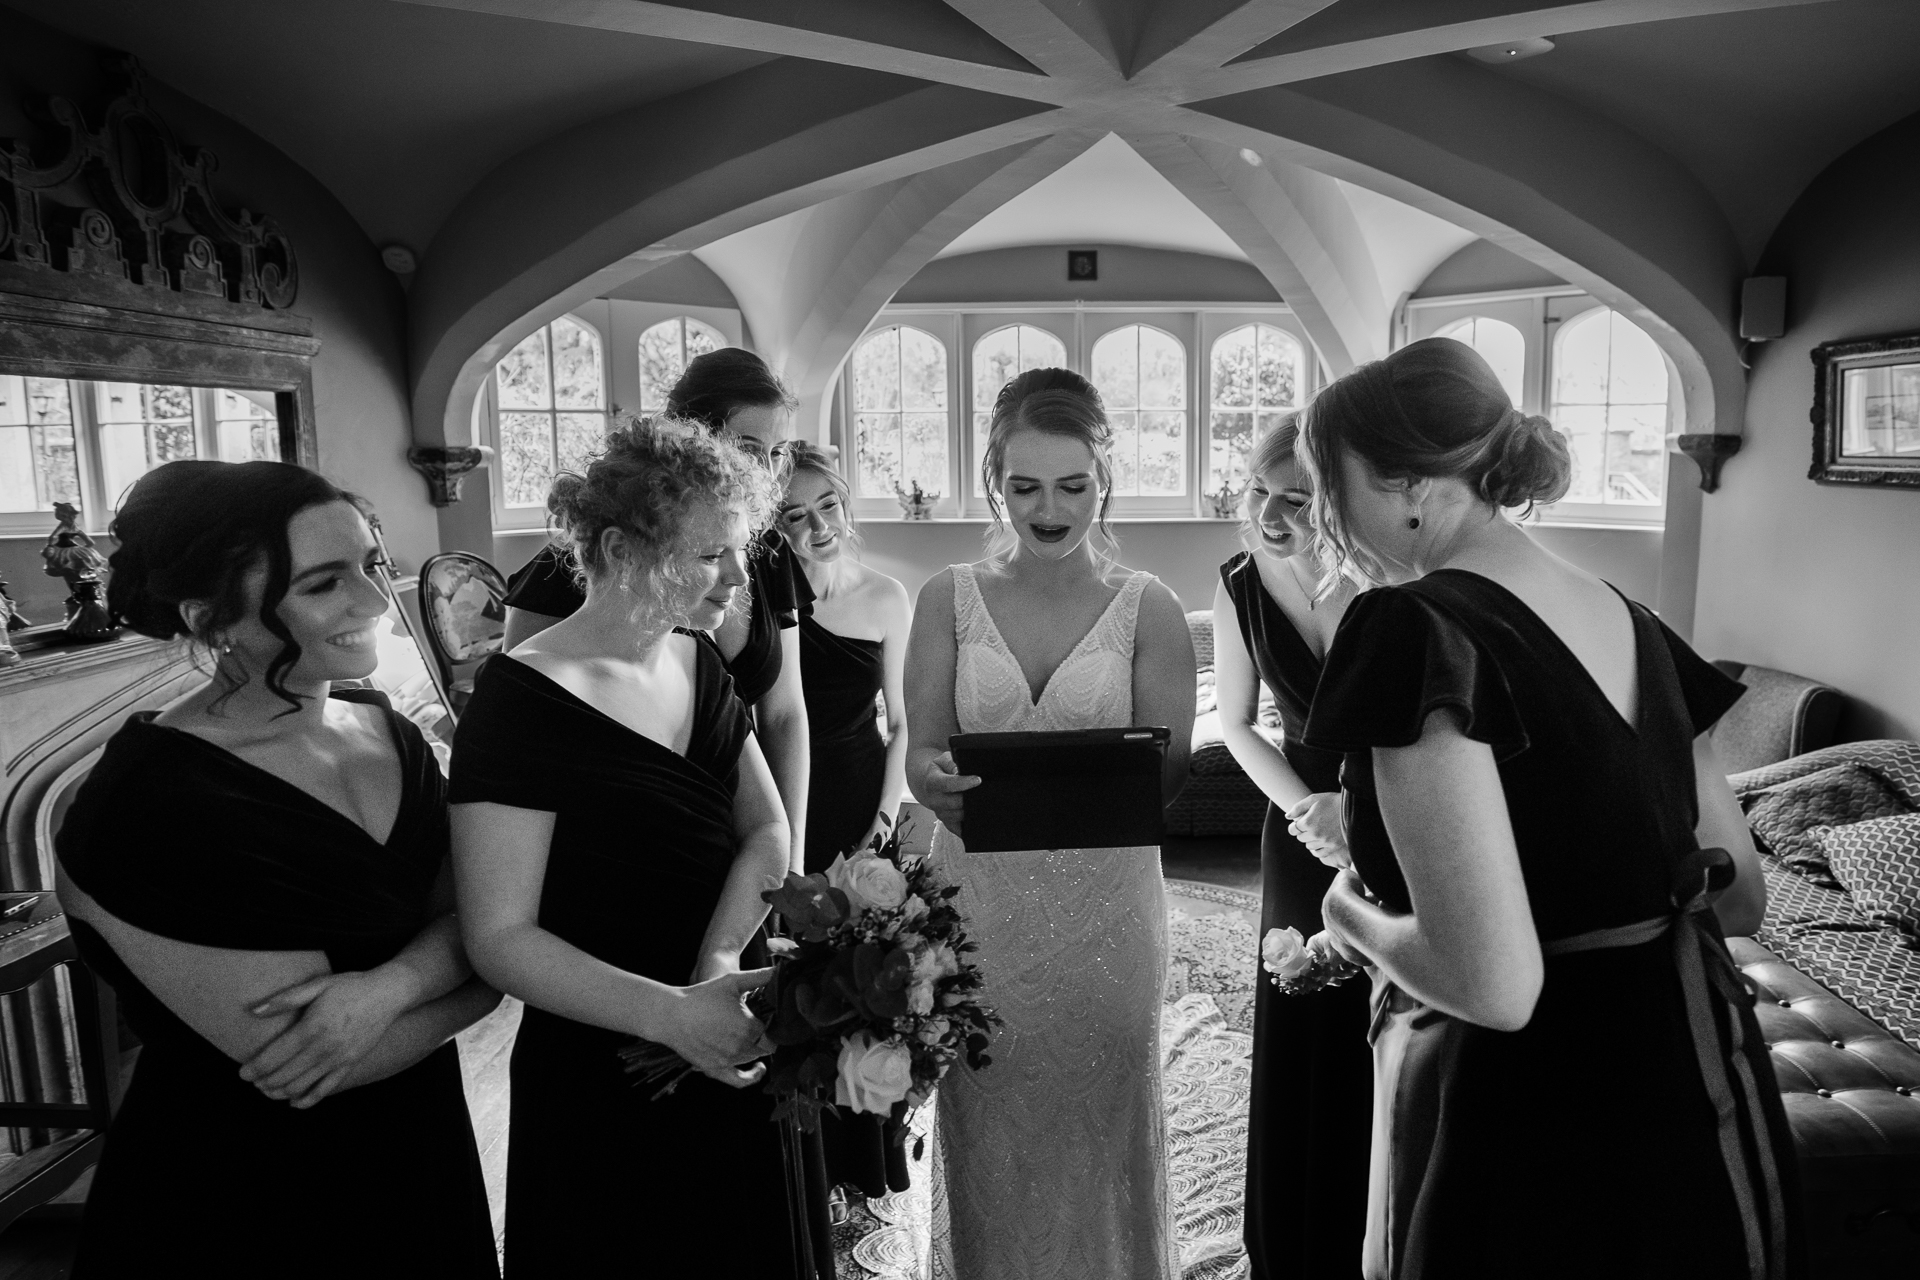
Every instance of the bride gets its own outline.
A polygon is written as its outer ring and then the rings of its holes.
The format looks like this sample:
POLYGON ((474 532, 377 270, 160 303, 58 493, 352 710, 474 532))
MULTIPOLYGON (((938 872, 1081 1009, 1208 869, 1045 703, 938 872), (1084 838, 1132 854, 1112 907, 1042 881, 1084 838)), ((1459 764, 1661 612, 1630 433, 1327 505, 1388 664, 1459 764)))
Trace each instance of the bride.
POLYGON ((980 780, 958 774, 947 745, 954 733, 1159 725, 1172 730, 1162 795, 1171 800, 1185 780, 1194 704, 1194 655, 1180 603, 1152 574, 1122 569, 1089 541, 1095 530, 1112 547, 1105 516, 1112 499, 1109 426, 1096 390, 1072 371, 1044 369, 1024 373, 1003 388, 994 407, 981 473, 1002 551, 977 565, 953 565, 921 589, 907 653, 908 777, 913 793, 939 817, 933 850, 978 943, 989 999, 1006 1020, 985 1071, 951 1073, 939 1093, 934 1274, 961 1280, 1172 1280, 1178 1272, 1169 1208, 1158 1028, 1167 966, 1167 919, 1158 847, 969 854, 963 845, 965 793, 980 780))

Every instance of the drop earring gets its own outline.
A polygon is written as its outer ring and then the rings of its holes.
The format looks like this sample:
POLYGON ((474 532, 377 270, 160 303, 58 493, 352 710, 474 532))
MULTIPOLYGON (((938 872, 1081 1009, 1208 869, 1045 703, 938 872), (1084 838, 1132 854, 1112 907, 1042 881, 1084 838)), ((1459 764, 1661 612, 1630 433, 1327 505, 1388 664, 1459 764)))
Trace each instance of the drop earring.
POLYGON ((1420 516, 1416 515, 1409 518, 1407 522, 1407 527, 1411 530, 1417 530, 1421 524, 1420 516))

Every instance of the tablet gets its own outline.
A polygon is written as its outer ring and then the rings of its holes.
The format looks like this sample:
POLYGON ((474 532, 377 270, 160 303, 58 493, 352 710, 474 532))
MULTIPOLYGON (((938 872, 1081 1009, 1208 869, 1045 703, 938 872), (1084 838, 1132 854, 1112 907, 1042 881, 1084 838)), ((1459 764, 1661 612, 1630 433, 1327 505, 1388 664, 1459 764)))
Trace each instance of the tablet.
POLYGON ((960 773, 982 777, 981 785, 964 793, 963 839, 968 852, 1026 851, 1065 848, 1112 848, 1158 845, 1163 835, 1162 766, 1171 731, 1163 727, 1140 726, 1086 730, 957 734, 948 745, 960 773))

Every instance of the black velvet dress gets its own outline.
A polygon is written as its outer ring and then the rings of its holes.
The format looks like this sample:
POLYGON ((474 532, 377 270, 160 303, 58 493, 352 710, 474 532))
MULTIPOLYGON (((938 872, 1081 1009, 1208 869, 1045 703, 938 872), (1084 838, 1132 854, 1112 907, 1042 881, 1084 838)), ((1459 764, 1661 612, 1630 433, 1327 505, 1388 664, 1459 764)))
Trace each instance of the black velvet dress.
MULTIPOLYGON (((815 594, 784 539, 771 531, 763 534, 748 561, 751 620, 746 645, 725 664, 736 694, 750 709, 776 684, 784 657, 778 632, 795 626, 800 615, 809 611, 815 594)), ((550 543, 510 577, 505 605, 557 618, 572 615, 584 602, 584 595, 575 578, 571 553, 550 543)))
MULTIPOLYGON (((267 1098, 238 1075, 239 1065, 194 1031, 139 981, 95 929, 75 920, 73 934, 85 962, 115 988, 123 1016, 143 1043, 137 1069, 110 1131, 86 1206, 74 1275, 86 1280, 183 1274, 213 1278, 419 1276, 480 1280, 498 1275, 486 1194, 453 1043, 386 1079, 343 1091, 304 1111, 267 1098)), ((450 849, 444 781, 418 729, 390 709, 379 693, 355 691, 332 696, 382 707, 400 754, 404 791, 394 826, 384 845, 328 804, 197 735, 153 724, 154 713, 138 713, 115 735, 78 794, 55 843, 66 874, 108 912, 141 930, 196 945, 248 951, 323 951, 335 972, 369 970, 393 958, 429 921, 429 895, 450 849)))
POLYGON ((848 851, 866 834, 878 810, 885 770, 886 746, 876 723, 875 699, 883 683, 883 643, 844 637, 827 630, 809 615, 799 620, 803 689, 809 718, 811 774, 807 820, 805 863, 808 872, 823 871, 838 854, 848 851))
POLYGON ((1310 744, 1342 751, 1350 849, 1368 886, 1390 910, 1410 911, 1408 890, 1378 808, 1370 749, 1416 743, 1431 710, 1452 708, 1468 737, 1493 748, 1545 965, 1545 982, 1528 1026, 1501 1033, 1446 1015, 1389 986, 1387 994, 1409 1030, 1393 1093, 1387 1207, 1389 1274, 1410 1279, 1467 1276, 1771 1278, 1801 1273, 1794 1150, 1767 1052, 1703 891, 1709 882, 1693 833, 1699 816, 1691 745, 1742 692, 1642 607, 1630 604, 1637 648, 1637 719, 1626 722, 1570 650, 1516 595, 1478 574, 1446 569, 1407 585, 1366 592, 1349 609, 1329 655, 1307 730, 1310 744))
MULTIPOLYGON (((1357 1273, 1365 1226, 1373 1069, 1366 1039, 1369 1015, 1367 986, 1359 981, 1307 995, 1283 996, 1263 975, 1256 993, 1244 1231, 1252 1275, 1258 1280, 1329 1277, 1351 1280, 1357 1273)), ((1263 683, 1272 691, 1283 722, 1283 754, 1304 783, 1315 792, 1338 791, 1339 753, 1309 747, 1302 739, 1322 664, 1263 585, 1251 554, 1242 553, 1221 567, 1222 579, 1235 608, 1240 633, 1263 683)), ((1273 928, 1293 927, 1309 938, 1323 927, 1320 903, 1335 874, 1288 832, 1284 810, 1269 804, 1262 834, 1262 938, 1273 928)))
MULTIPOLYGON (((811 769, 805 859, 808 873, 823 871, 864 836, 878 811, 885 771, 886 745, 876 724, 875 698, 883 683, 883 642, 844 637, 827 630, 808 613, 799 622, 803 689, 809 716, 811 769)), ((910 1184, 909 1166, 894 1123, 877 1116, 844 1111, 839 1116, 823 1115, 820 1135, 823 1164, 815 1176, 819 1189, 850 1183, 871 1197, 907 1190, 910 1184)), ((817 1229, 826 1221, 824 1198, 819 1198, 817 1229)))
MULTIPOLYGON (((648 1274, 788 1277, 793 1269, 778 1129, 769 1119, 774 1102, 758 1088, 734 1089, 696 1073, 659 1102, 625 1073, 617 1052, 629 1037, 528 1006, 513 1052, 505 1272, 514 1280, 648 1274)), ((450 801, 487 802, 556 814, 540 902, 539 926, 607 963, 675 986, 687 984, 736 852, 732 813, 738 758, 750 730, 716 649, 700 634, 693 734, 684 757, 612 720, 526 664, 503 655, 486 664, 455 735, 450 801)))

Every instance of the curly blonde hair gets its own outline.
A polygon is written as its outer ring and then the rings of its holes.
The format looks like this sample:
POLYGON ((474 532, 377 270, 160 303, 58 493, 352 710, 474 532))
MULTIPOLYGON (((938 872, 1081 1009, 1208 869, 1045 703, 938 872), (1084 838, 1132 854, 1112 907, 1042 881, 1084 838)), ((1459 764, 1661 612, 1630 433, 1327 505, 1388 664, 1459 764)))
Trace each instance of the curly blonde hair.
MULTIPOLYGON (((775 478, 750 454, 696 422, 672 418, 645 419, 619 415, 602 448, 583 473, 562 472, 554 481, 548 505, 571 550, 582 585, 605 582, 611 570, 601 542, 607 528, 620 528, 635 550, 624 586, 639 598, 635 619, 648 631, 684 625, 701 589, 691 562, 694 517, 707 512, 741 511, 755 536, 766 528, 778 495, 775 478)), ((747 591, 737 592, 735 608, 745 608, 747 591)))

